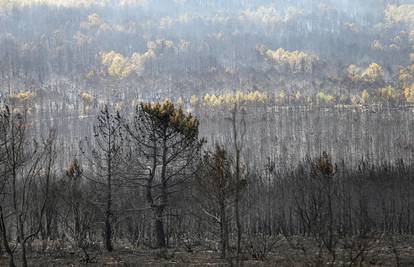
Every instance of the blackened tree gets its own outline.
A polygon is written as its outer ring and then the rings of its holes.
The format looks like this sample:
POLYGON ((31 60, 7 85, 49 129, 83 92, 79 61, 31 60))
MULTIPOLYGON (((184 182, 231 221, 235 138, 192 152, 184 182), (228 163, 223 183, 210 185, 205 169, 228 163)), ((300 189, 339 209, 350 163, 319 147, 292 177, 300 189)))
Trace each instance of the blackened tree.
POLYGON ((146 201, 153 212, 155 219, 155 230, 158 248, 162 248, 166 247, 166 236, 165 236, 163 219, 166 208, 171 205, 171 195, 180 191, 182 185, 195 171, 195 165, 199 158, 199 153, 204 140, 199 140, 198 133, 199 121, 190 114, 185 114, 181 107, 175 107, 172 102, 166 101, 162 103, 151 104, 149 103, 137 105, 135 116, 130 124, 126 123, 125 128, 130 135, 134 145, 134 162, 139 162, 134 165, 140 167, 135 173, 137 183, 145 188, 146 201))

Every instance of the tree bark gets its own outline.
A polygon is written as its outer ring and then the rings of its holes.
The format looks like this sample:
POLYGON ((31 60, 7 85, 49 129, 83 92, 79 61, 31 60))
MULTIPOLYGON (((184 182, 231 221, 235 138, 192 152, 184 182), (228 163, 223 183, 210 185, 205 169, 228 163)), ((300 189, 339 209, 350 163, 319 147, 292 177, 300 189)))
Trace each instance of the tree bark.
POLYGON ((24 233, 24 224, 22 218, 21 220, 21 215, 18 215, 17 217, 18 229, 19 243, 20 241, 22 251, 21 255, 22 265, 23 267, 27 267, 28 265, 27 263, 25 238, 24 233))
POLYGON ((1 239, 3 243, 4 248, 6 252, 9 256, 9 267, 16 267, 15 263, 14 262, 14 255, 12 250, 7 240, 6 228, 4 223, 4 219, 2 209, 0 206, 0 227, 1 239))
POLYGON ((159 207, 157 207, 156 210, 155 229, 156 230, 157 246, 159 248, 165 248, 166 246, 165 235, 163 221, 162 217, 163 213, 163 208, 159 207))
POLYGON ((236 165, 236 171, 235 175, 236 181, 235 204, 235 216, 237 231, 237 255, 239 256, 241 252, 241 244, 242 232, 242 228, 240 220, 239 194, 240 194, 239 190, 240 178, 240 155, 241 149, 240 145, 238 141, 238 135, 236 122, 237 120, 237 105, 235 105, 232 116, 233 130, 234 145, 235 149, 236 165))
POLYGON ((225 259, 227 255, 227 251, 229 246, 229 240, 228 225, 226 216, 225 205, 223 201, 221 204, 220 202, 220 223, 221 243, 221 258, 224 259, 225 259))
POLYGON ((105 214, 105 240, 106 248, 108 252, 112 252, 113 250, 112 239, 112 228, 111 224, 112 210, 111 212, 112 206, 112 155, 111 151, 112 147, 112 139, 110 134, 108 137, 108 153, 106 161, 107 165, 107 198, 107 202, 105 214))
MULTIPOLYGON (((111 209, 112 204, 111 183, 111 174, 108 175, 107 194, 107 201, 105 215, 105 245, 108 252, 109 252, 113 251, 112 238, 112 233, 111 218, 112 214, 111 209)), ((110 166, 111 163, 109 161, 108 165, 108 169, 109 173, 111 171, 110 166)))
POLYGON ((112 229, 110 221, 110 210, 107 210, 106 212, 105 225, 105 245, 108 252, 109 252, 113 251, 112 238, 112 229))

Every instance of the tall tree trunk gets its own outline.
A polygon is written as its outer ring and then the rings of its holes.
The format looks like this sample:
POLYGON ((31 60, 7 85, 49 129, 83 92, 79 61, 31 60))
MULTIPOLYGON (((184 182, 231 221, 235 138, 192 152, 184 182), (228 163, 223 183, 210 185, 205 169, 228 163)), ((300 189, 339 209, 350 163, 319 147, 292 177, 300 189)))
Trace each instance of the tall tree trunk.
POLYGON ((113 251, 112 238, 112 229, 110 221, 110 213, 108 216, 108 211, 105 220, 105 243, 107 251, 109 252, 113 251))
POLYGON ((109 150, 107 158, 107 191, 107 202, 105 214, 105 242, 107 251, 109 252, 113 251, 112 238, 112 228, 111 224, 112 210, 112 155, 111 151, 112 147, 112 140, 110 135, 108 145, 109 150))
POLYGON ((165 248, 166 246, 165 234, 164 230, 163 217, 162 219, 163 213, 163 208, 161 207, 157 207, 155 213, 156 213, 155 226, 156 235, 157 241, 157 247, 160 248, 165 248))
POLYGON ((240 255, 241 251, 241 250, 242 228, 240 218, 240 197, 239 190, 240 178, 239 157, 240 151, 236 152, 236 184, 237 186, 235 198, 235 215, 237 231, 237 254, 240 255))
POLYGON ((224 259, 226 258, 229 244, 228 221, 227 223, 227 221, 224 201, 223 200, 220 204, 220 224, 221 244, 221 258, 224 259))
POLYGON ((234 107, 232 114, 232 120, 234 144, 236 160, 236 171, 235 175, 236 181, 235 204, 235 216, 237 231, 237 255, 239 256, 241 252, 242 227, 241 225, 240 218, 240 202, 239 204, 240 196, 239 188, 240 180, 240 160, 241 144, 240 144, 238 139, 237 120, 237 103, 234 107))
POLYGON ((1 206, 0 209, 0 227, 1 239, 3 243, 4 248, 6 252, 9 256, 9 267, 14 267, 16 266, 14 262, 14 255, 12 250, 9 245, 7 238, 6 229, 4 222, 3 212, 1 206))
POLYGON ((168 201, 167 184, 166 172, 167 164, 167 144, 166 146, 167 138, 167 134, 165 128, 163 134, 162 155, 161 178, 161 194, 160 199, 161 203, 157 206, 156 211, 156 228, 157 244, 159 248, 166 248, 166 239, 164 230, 163 219, 163 214, 164 210, 167 205, 168 201))
POLYGON ((112 239, 112 235, 111 216, 111 206, 112 202, 111 197, 111 192, 110 177, 108 180, 108 186, 107 199, 107 203, 105 215, 105 245, 108 252, 114 251, 113 250, 112 239))
POLYGON ((0 255, 3 255, 3 242, 2 239, 3 241, 2 236, 2 229, 0 226, 0 255))
MULTIPOLYGON (((22 214, 19 210, 18 208, 17 195, 17 187, 16 183, 17 179, 17 174, 16 172, 17 168, 15 163, 13 163, 12 166, 12 180, 13 202, 13 208, 16 215, 16 221, 15 221, 17 229, 18 242, 21 244, 22 253, 21 254, 22 265, 23 267, 27 267, 26 249, 25 245, 24 228, 24 224, 22 218, 22 214)), ((14 150, 14 146, 12 147, 13 153, 13 159, 15 159, 16 158, 14 150)))
POLYGON ((26 267, 28 266, 27 262, 26 249, 26 245, 24 233, 24 224, 22 218, 21 220, 21 215, 17 215, 18 231, 19 241, 21 245, 22 254, 21 252, 22 267, 26 267))

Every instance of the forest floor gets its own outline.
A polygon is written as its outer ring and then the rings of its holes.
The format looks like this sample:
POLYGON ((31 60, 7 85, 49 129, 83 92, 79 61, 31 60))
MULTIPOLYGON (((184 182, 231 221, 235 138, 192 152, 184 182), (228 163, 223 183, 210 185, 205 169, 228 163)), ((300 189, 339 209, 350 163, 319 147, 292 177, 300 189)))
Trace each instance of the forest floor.
MULTIPOLYGON (((296 241, 294 246, 285 242, 279 244, 274 248, 272 252, 269 252, 264 260, 256 260, 245 258, 240 265, 234 262, 232 266, 246 266, 246 267, 267 266, 339 266, 414 266, 414 237, 399 238, 395 244, 391 246, 386 242, 376 241, 362 249, 357 249, 358 245, 353 249, 346 250, 337 248, 337 259, 333 265, 327 255, 324 260, 318 256, 318 249, 305 242, 300 244, 296 241), (352 265, 351 258, 355 259, 352 265)), ((88 252, 91 259, 90 263, 84 262, 84 253, 76 253, 69 251, 51 251, 43 253, 35 252, 30 253, 28 258, 29 266, 37 266, 41 267, 46 266, 114 266, 231 266, 229 262, 221 259, 216 251, 199 248, 194 248, 193 252, 175 249, 169 249, 165 257, 160 257, 160 251, 141 248, 142 249, 132 249, 125 247, 119 247, 113 252, 88 252)), ((3 254, 0 258, 0 266, 8 266, 8 257, 3 254)), ((16 255, 16 262, 19 267, 19 256, 19 252, 16 255)))

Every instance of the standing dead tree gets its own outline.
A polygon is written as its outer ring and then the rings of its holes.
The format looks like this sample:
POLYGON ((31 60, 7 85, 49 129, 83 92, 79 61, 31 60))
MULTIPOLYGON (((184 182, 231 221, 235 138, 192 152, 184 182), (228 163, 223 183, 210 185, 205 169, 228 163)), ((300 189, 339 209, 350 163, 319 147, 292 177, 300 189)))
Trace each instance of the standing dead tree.
POLYGON ((190 114, 185 114, 181 107, 177 108, 169 100, 163 103, 151 104, 141 104, 137 106, 134 118, 130 124, 125 123, 125 127, 131 138, 134 145, 133 150, 133 154, 135 165, 133 176, 135 175, 135 184, 145 187, 146 201, 153 212, 155 219, 155 231, 157 242, 157 247, 162 248, 166 248, 166 238, 163 219, 166 208, 171 205, 171 195, 178 193, 182 184, 195 172, 194 167, 199 158, 199 153, 203 142, 198 139, 198 129, 199 123, 197 119, 190 114))
POLYGON ((71 163, 66 171, 65 176, 60 182, 59 186, 60 198, 61 199, 59 208, 61 211, 61 224, 65 232, 66 237, 75 245, 73 246, 83 251, 83 261, 87 263, 92 261, 87 249, 91 246, 90 233, 93 225, 97 220, 96 208, 93 202, 94 197, 91 188, 92 182, 85 180, 83 176, 83 171, 77 159, 74 159, 71 163))
POLYGON ((220 244, 221 256, 223 259, 227 257, 229 246, 229 217, 228 210, 233 203, 235 193, 238 189, 238 185, 235 181, 232 168, 234 163, 231 157, 229 157, 226 150, 219 146, 217 146, 213 152, 206 151, 199 168, 194 184, 194 188, 193 197, 196 201, 197 205, 195 206, 208 221, 216 225, 218 224, 220 229, 220 244))
MULTIPOLYGON (((232 126, 234 147, 235 159, 235 179, 237 184, 241 182, 241 157, 244 141, 246 130, 246 125, 244 115, 244 111, 243 111, 241 119, 238 118, 240 112, 239 107, 237 103, 235 103, 232 110, 232 126)), ((242 228, 240 210, 240 192, 239 188, 236 188, 235 197, 235 216, 237 231, 237 254, 239 258, 241 252, 242 232, 243 232, 242 228)))
POLYGON ((320 254, 322 256, 322 249, 326 249, 334 262, 336 258, 336 248, 338 244, 338 237, 339 230, 336 226, 334 209, 336 192, 335 191, 334 177, 336 172, 336 165, 333 164, 329 155, 324 151, 321 156, 311 162, 309 175, 298 179, 296 182, 297 187, 295 190, 294 197, 296 210, 299 220, 304 227, 306 233, 311 234, 315 240, 319 242, 320 254))
POLYGON ((3 243, 10 258, 9 266, 14 266, 14 254, 20 243, 21 251, 21 262, 22 266, 27 266, 27 256, 26 248, 27 242, 39 234, 41 230, 45 211, 48 200, 51 175, 53 166, 55 133, 51 131, 47 139, 42 139, 40 144, 29 139, 28 130, 30 126, 27 122, 25 114, 13 113, 7 107, 1 114, 1 139, 4 167, 2 189, 5 194, 3 204, 0 209, 1 226, 1 230, 3 237, 3 243), (7 236, 6 220, 13 220, 16 228, 16 242, 13 248, 7 236), (29 214, 36 214, 31 218, 36 220, 29 225, 29 214), (39 205, 32 205, 35 198, 39 205))
POLYGON ((104 226, 104 230, 105 246, 108 252, 113 251, 112 237, 113 233, 112 225, 115 219, 114 214, 114 194, 117 184, 117 179, 119 182, 119 173, 122 160, 123 152, 124 136, 122 130, 120 117, 119 113, 113 114, 110 112, 107 105, 105 105, 98 115, 96 123, 93 128, 94 140, 93 138, 92 143, 88 143, 90 148, 90 155, 88 159, 91 162, 93 170, 89 170, 94 173, 89 179, 95 182, 98 187, 102 187, 104 192, 103 200, 104 226))
POLYGON ((1 199, 0 204, 0 228, 1 238, 2 244, 6 252, 9 256, 9 266, 15 266, 14 255, 14 250, 11 246, 8 239, 7 232, 6 223, 6 219, 11 215, 11 211, 9 214, 5 214, 6 205, 5 207, 7 193, 8 189, 9 179, 10 170, 8 165, 6 155, 7 155, 6 146, 9 141, 8 135, 10 126, 9 119, 10 121, 10 111, 8 107, 4 108, 6 109, 0 111, 0 164, 1 170, 0 191, 0 195, 1 199))

